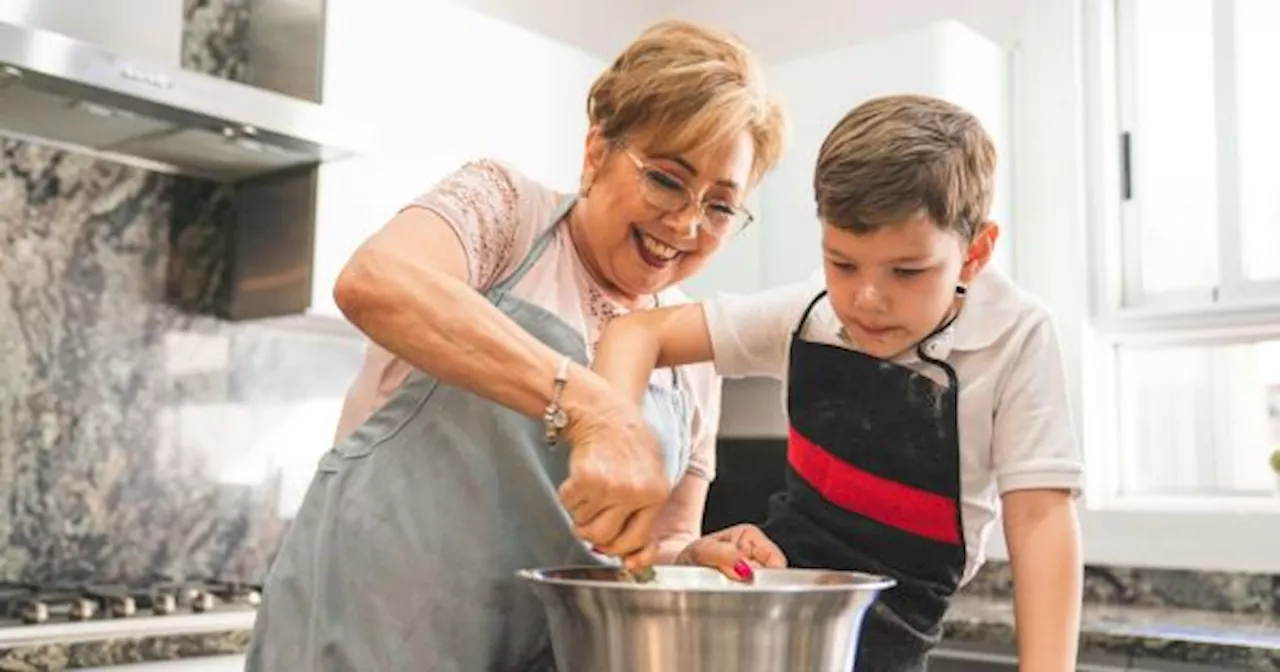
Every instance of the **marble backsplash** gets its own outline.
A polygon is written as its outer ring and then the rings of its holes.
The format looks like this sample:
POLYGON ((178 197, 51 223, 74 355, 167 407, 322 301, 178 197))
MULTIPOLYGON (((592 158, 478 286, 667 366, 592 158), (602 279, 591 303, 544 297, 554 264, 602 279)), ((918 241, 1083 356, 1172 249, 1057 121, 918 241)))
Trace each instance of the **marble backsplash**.
MULTIPOLYGON (((143 581, 153 574, 260 580, 319 454, 329 446, 343 395, 361 360, 363 344, 354 334, 269 323, 227 323, 179 310, 164 297, 175 294, 188 307, 213 300, 227 238, 219 223, 228 209, 210 184, 170 177, 22 142, 0 139, 0 372, 0 570, 0 579, 44 582, 143 581)), ((243 46, 249 14, 246 0, 185 0, 184 67, 240 80, 248 70, 243 46)))

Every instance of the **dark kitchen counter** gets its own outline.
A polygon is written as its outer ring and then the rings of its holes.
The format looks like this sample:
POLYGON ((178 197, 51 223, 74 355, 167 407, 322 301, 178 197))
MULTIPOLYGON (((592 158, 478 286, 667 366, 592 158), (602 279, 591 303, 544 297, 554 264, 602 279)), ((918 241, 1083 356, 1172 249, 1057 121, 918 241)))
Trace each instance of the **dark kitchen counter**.
POLYGON ((0 672, 46 672, 144 662, 185 659, 244 652, 248 646, 254 612, 250 609, 198 615, 137 617, 115 621, 107 619, 84 623, 54 623, 0 628, 0 672))
MULTIPOLYGON (((1176 607, 1142 607, 1087 603, 1083 607, 1080 646, 1081 655, 1102 655, 1122 658, 1159 670, 1159 663, 1181 663, 1205 665, 1213 669, 1234 670, 1280 670, 1280 620, 1273 616, 1196 610, 1176 607)), ((944 641, 1011 651, 1015 644, 1013 605, 1009 598, 961 595, 955 599, 945 625, 944 641)))
MULTIPOLYGON (((1161 662, 1201 664, 1217 669, 1280 670, 1280 619, 1262 615, 1203 611, 1188 609, 1087 604, 1084 609, 1081 643, 1081 655, 1100 654, 1122 657, 1158 670, 1161 662)), ((133 620, 134 635, 121 630, 85 633, 57 642, 58 631, 50 630, 40 637, 27 636, 28 643, 15 646, 9 637, 17 631, 11 628, 0 630, 0 672, 56 672, 60 670, 239 653, 247 648, 252 620, 251 613, 242 616, 179 622, 173 618, 133 620)), ((1013 605, 1006 597, 958 596, 946 621, 946 642, 1009 650, 1014 646, 1013 605)), ((22 632, 34 633, 49 626, 26 626, 22 632)))

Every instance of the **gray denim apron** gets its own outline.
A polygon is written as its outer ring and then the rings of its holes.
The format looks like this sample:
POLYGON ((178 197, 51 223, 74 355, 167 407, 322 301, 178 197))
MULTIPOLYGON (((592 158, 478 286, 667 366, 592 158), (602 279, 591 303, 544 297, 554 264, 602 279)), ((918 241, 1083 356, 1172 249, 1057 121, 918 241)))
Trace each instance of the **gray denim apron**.
MULTIPOLYGON (((321 458, 316 475, 270 570, 248 653, 246 670, 266 672, 370 672, 407 670, 437 672, 554 670, 543 610, 532 593, 513 576, 521 568, 602 562, 577 538, 556 494, 567 473, 568 446, 546 446, 541 422, 415 371, 381 409, 321 458)), ((568 198, 516 271, 486 294, 497 308, 548 346, 586 365, 589 353, 583 337, 553 313, 509 294, 551 242, 575 199, 568 198)), ((643 410, 662 447, 666 471, 673 483, 688 465, 690 446, 688 405, 679 388, 650 384, 643 410)))

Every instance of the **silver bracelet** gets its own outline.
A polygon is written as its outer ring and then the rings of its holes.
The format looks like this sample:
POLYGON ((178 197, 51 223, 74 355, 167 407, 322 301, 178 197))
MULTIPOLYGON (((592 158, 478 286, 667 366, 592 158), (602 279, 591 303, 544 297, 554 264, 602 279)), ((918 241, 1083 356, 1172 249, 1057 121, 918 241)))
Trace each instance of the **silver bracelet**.
POLYGON ((565 356, 561 361, 557 371, 550 401, 545 410, 543 418, 546 444, 551 445, 557 444, 561 431, 568 425, 568 417, 560 402, 563 391, 566 384, 570 364, 572 360, 570 356, 565 356))

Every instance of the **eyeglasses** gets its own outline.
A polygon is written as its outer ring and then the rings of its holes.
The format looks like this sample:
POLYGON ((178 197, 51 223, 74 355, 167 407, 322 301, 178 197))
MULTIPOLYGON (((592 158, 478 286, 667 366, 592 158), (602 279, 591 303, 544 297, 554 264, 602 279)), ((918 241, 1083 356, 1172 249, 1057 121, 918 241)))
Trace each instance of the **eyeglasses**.
MULTIPOLYGON (((651 164, 627 148, 622 150, 635 165, 639 173, 640 190, 649 204, 667 214, 681 213, 693 203, 696 197, 686 184, 678 177, 651 164)), ((698 203, 698 222, 717 238, 738 233, 754 220, 753 215, 743 207, 721 200, 711 200, 698 203)))

